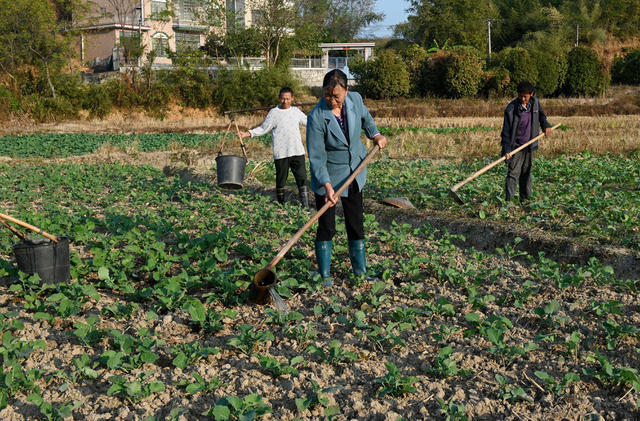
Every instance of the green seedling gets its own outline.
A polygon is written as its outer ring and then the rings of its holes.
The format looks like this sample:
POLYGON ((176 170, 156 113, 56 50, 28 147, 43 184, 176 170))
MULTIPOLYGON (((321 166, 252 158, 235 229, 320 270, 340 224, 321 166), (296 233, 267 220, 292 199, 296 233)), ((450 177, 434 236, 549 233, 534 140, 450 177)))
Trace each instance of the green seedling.
POLYGON ((165 341, 154 338, 148 329, 140 329, 136 337, 113 330, 110 333, 113 344, 116 349, 111 349, 103 352, 100 358, 101 363, 111 369, 120 369, 128 371, 142 367, 143 364, 149 364, 153 363, 159 358, 158 354, 154 351, 156 347, 164 345, 165 341))
POLYGON ((96 369, 99 365, 99 361, 92 361, 87 354, 82 354, 82 355, 73 359, 73 363, 76 368, 72 375, 72 379, 74 383, 77 381, 77 375, 81 376, 87 379, 97 379, 99 375, 96 369))
MULTIPOLYGON (((585 375, 592 376, 596 378, 605 385, 612 386, 617 386, 627 384, 631 386, 636 393, 640 393, 640 376, 637 369, 624 366, 615 367, 605 356, 596 351, 595 359, 593 355, 588 356, 587 361, 592 362, 596 361, 600 364, 600 368, 598 370, 590 368, 583 368, 582 370, 585 375)), ((637 402, 637 407, 640 408, 640 398, 637 402)))
POLYGON ((215 355, 220 352, 220 348, 208 347, 203 347, 198 341, 192 341, 194 342, 178 344, 174 346, 169 350, 169 354, 174 356, 173 365, 183 370, 187 367, 202 359, 206 359, 210 355, 215 355))
POLYGON ((303 320, 303 314, 294 311, 292 312, 286 312, 268 308, 265 311, 265 322, 275 324, 280 326, 284 326, 293 322, 299 322, 303 320))
POLYGON ((214 333, 224 329, 223 318, 227 317, 233 319, 237 316, 236 310, 226 309, 221 312, 218 312, 211 308, 207 309, 202 302, 194 298, 185 306, 185 310, 190 314, 193 324, 199 327, 207 333, 214 333))
POLYGON ((126 379, 120 376, 112 376, 109 380, 112 384, 107 393, 108 396, 119 396, 131 402, 137 402, 149 397, 154 393, 163 392, 165 388, 163 383, 159 381, 147 381, 149 374, 141 373, 138 377, 138 379, 131 382, 127 382, 126 379))
POLYGON ((135 315, 140 308, 138 304, 134 303, 128 303, 124 304, 120 303, 116 303, 108 306, 103 307, 102 312, 103 315, 117 319, 129 320, 135 315))
POLYGON ((309 345, 306 351, 307 353, 318 356, 327 362, 327 363, 334 364, 344 363, 358 360, 358 355, 354 352, 348 351, 343 348, 341 343, 337 340, 333 340, 328 343, 326 351, 314 344, 309 345))
POLYGON ((370 307, 375 309, 390 299, 389 295, 383 293, 388 286, 385 282, 379 281, 375 281, 371 288, 369 292, 365 294, 356 296, 356 299, 362 303, 361 307, 364 310, 370 307))
POLYGON ((337 388, 333 387, 321 388, 315 380, 309 379, 312 386, 312 392, 306 398, 296 398, 295 401, 298 411, 303 412, 308 410, 312 410, 319 406, 323 407, 323 414, 326 420, 331 420, 341 413, 338 406, 332 405, 330 403, 330 398, 326 395, 334 392, 337 388))
POLYGON ((243 399, 232 396, 228 396, 218 400, 212 408, 202 415, 211 416, 217 421, 235 420, 250 421, 265 416, 273 411, 267 404, 262 401, 262 397, 257 394, 250 394, 243 399))
POLYGON ((210 380, 206 380, 195 371, 191 373, 195 382, 190 382, 187 380, 183 380, 175 383, 175 385, 180 387, 184 387, 186 392, 190 394, 194 394, 199 393, 207 394, 212 392, 224 385, 224 384, 218 377, 214 377, 210 380))
POLYGON ((591 302, 589 311, 598 316, 605 316, 609 314, 622 315, 620 308, 622 307, 622 303, 614 300, 603 301, 599 302, 592 300, 591 302))
POLYGON ((606 332, 607 349, 612 350, 616 349, 618 342, 624 338, 628 336, 638 335, 639 331, 637 327, 629 325, 621 325, 611 320, 607 320, 602 323, 603 328, 606 332))
POLYGON ((376 347, 382 351, 390 351, 397 347, 406 347, 406 341, 394 333, 398 323, 393 322, 382 328, 375 325, 370 326, 371 330, 366 335, 367 339, 371 341, 376 347))
POLYGON ((474 287, 469 287, 467 290, 468 295, 467 302, 472 308, 479 309, 484 308, 490 303, 495 301, 495 296, 488 294, 480 297, 478 290, 474 287))
POLYGON ((72 334, 77 339, 86 346, 90 346, 94 344, 107 334, 106 330, 97 328, 100 322, 100 318, 96 315, 91 315, 86 318, 86 323, 80 322, 75 322, 72 334))
POLYGON ((437 398, 437 401, 440 407, 441 413, 446 416, 444 421, 469 421, 466 411, 465 405, 461 404, 454 404, 453 400, 445 401, 443 399, 437 398))
POLYGON ((295 340, 301 348, 305 349, 309 343, 317 339, 318 333, 313 322, 307 323, 300 322, 294 325, 288 326, 284 329, 285 334, 289 337, 295 339, 295 340))
POLYGON ((27 400, 37 406, 44 417, 50 421, 61 421, 66 418, 72 417, 74 410, 80 407, 83 403, 79 401, 65 403, 55 406, 50 403, 45 401, 39 393, 33 393, 28 396, 27 400))
POLYGON ((291 358, 288 363, 281 363, 274 358, 267 355, 258 355, 260 363, 262 367, 270 372, 274 377, 278 377, 284 375, 298 376, 298 371, 294 366, 299 365, 304 362, 304 357, 298 356, 291 358))
POLYGON ((429 302, 425 304, 424 314, 430 317, 434 317, 455 316, 455 310, 453 306, 449 301, 444 298, 441 298, 434 302, 429 302))
POLYGON ((396 307, 396 309, 392 312, 391 316, 394 321, 398 323, 400 331, 408 330, 417 326, 417 317, 423 313, 419 310, 411 307, 407 308, 396 307))
POLYGON ((439 326, 438 331, 432 334, 433 339, 440 343, 447 342, 453 334, 461 329, 459 326, 453 325, 448 325, 444 324, 439 326))
POLYGON ((550 328, 555 329, 562 327, 567 322, 571 320, 567 317, 558 316, 560 309, 560 305, 558 301, 552 300, 543 307, 538 307, 534 309, 534 312, 540 317, 542 325, 550 328))
POLYGON ((411 393, 416 393, 417 389, 413 385, 419 381, 417 377, 411 376, 403 376, 395 364, 391 362, 387 362, 385 365, 388 372, 385 376, 375 379, 374 382, 379 383, 381 387, 378 393, 378 398, 384 397, 385 395, 400 396, 411 393))
POLYGON ((567 339, 563 344, 567 348, 567 353, 572 354, 577 358, 578 351, 580 344, 582 340, 582 337, 579 331, 576 330, 571 333, 567 339))
POLYGON ((471 370, 463 369, 459 369, 455 360, 451 357, 453 350, 451 346, 447 346, 438 351, 438 357, 435 358, 432 368, 427 371, 432 374, 441 378, 446 378, 458 375, 458 374, 466 376, 471 374, 471 370))
POLYGON ((505 401, 512 402, 519 400, 524 400, 528 402, 533 403, 534 401, 532 397, 526 392, 526 390, 520 387, 516 387, 509 383, 506 378, 496 373, 495 378, 499 385, 498 396, 505 401))
POLYGON ((259 345, 267 341, 273 341, 274 337, 272 333, 268 331, 260 332, 261 331, 256 331, 254 326, 247 324, 243 324, 237 328, 240 332, 240 335, 232 338, 227 341, 227 344, 239 350, 244 354, 249 355, 253 353, 259 345))
POLYGON ((543 381, 544 386, 550 391, 554 393, 558 396, 562 396, 566 394, 568 388, 571 384, 575 382, 580 381, 580 376, 575 373, 568 373, 563 376, 562 379, 558 380, 543 371, 536 371, 534 374, 543 381))

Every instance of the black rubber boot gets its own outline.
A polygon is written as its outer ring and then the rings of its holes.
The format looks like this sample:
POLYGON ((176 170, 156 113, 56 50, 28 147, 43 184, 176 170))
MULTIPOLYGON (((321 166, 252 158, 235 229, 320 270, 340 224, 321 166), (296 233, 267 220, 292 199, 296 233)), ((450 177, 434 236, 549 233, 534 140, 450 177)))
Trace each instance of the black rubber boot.
POLYGON ((284 204, 285 200, 285 189, 283 188, 277 188, 276 191, 276 196, 278 203, 283 204, 284 204))
POLYGON ((309 194, 308 187, 305 185, 298 187, 299 191, 299 199, 303 208, 308 210, 309 206, 309 194))

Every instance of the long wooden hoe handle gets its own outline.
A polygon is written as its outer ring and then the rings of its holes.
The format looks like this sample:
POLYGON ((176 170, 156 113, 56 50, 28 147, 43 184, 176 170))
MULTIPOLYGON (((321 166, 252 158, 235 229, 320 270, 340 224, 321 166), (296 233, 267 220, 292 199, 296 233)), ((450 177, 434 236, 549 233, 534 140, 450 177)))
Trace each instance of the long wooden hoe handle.
MULTIPOLYGON (((267 266, 268 269, 273 268, 284 256, 289 250, 310 227, 314 223, 331 207, 331 202, 328 201, 305 225, 301 227, 298 231, 282 248, 267 266)), ((345 189, 353 182, 356 177, 365 167, 368 163, 378 151, 381 148, 376 144, 356 169, 346 180, 339 189, 335 192, 334 197, 338 198, 345 189)))
POLYGON ((22 233, 17 230, 7 222, 3 219, 0 219, 0 223, 10 230, 11 231, 22 240, 27 242, 27 238, 22 233))
POLYGON ((39 228, 10 216, 2 213, 0 213, 0 218, 17 224, 23 227, 31 230, 49 239, 54 242, 58 242, 57 236, 48 233, 44 231, 39 228))
MULTIPOLYGON (((464 180, 452 187, 451 191, 455 192, 457 190, 465 184, 471 181, 477 177, 483 174, 500 163, 506 160, 506 156, 502 156, 501 158, 489 164, 476 172, 464 180)), ((510 153, 512 156, 519 152, 523 149, 527 147, 540 139, 545 136, 544 133, 542 133, 514 150, 510 153)), ((555 130, 562 124, 557 124, 551 128, 555 130)))

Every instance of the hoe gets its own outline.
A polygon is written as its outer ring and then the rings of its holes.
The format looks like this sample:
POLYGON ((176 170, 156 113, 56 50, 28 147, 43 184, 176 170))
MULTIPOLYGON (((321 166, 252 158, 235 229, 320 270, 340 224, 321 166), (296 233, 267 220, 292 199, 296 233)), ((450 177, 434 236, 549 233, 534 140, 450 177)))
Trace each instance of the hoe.
MULTIPOLYGON (((450 196, 457 202, 460 204, 465 204, 464 200, 458 195, 457 190, 464 185, 469 182, 486 172, 500 163, 506 160, 506 156, 502 156, 501 158, 489 164, 476 172, 464 180, 452 187, 449 191, 450 196)), ((544 137, 544 133, 539 135, 512 151, 511 153, 512 157, 514 155, 543 137, 544 137)), ((560 126, 560 124, 557 124, 551 128, 554 130, 560 126)))
MULTIPOLYGON (((278 296, 274 288, 277 281, 277 276, 273 269, 276 265, 299 239, 311 226, 315 222, 331 207, 331 202, 327 202, 304 226, 300 228, 296 234, 286 243, 268 265, 255 274, 253 282, 250 287, 249 301, 253 303, 262 305, 266 304, 273 298, 278 306, 278 296)), ((342 192, 351 184, 356 177, 373 157, 379 149, 379 145, 375 145, 361 163, 343 184, 335 193, 335 197, 339 197, 342 192)))

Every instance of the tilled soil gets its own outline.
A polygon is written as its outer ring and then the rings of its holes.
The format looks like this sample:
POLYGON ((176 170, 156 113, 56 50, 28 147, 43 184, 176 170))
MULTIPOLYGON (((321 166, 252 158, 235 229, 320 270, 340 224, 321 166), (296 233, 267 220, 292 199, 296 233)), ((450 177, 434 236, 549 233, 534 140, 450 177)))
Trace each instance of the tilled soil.
MULTIPOLYGON (((352 277, 343 232, 337 238, 333 262, 334 286, 324 289, 313 275, 304 271, 289 275, 307 288, 294 288, 286 302, 292 313, 300 316, 281 320, 267 307, 239 305, 232 308, 238 315, 223 317, 220 331, 206 332, 197 328, 185 310, 151 313, 151 303, 143 302, 130 316, 116 317, 105 310, 108 305, 128 303, 128 298, 108 289, 99 289, 99 300, 89 299, 78 315, 48 321, 36 318, 25 297, 15 293, 8 278, 0 286, 0 300, 6 320, 21 320, 25 327, 12 333, 22 341, 46 340, 46 349, 37 349, 25 356, 22 368, 41 370, 42 374, 35 382, 45 400, 56 407, 67 402, 78 402, 72 418, 92 420, 194 419, 214 419, 204 415, 222 397, 258 394, 271 411, 263 419, 281 420, 334 418, 383 420, 412 419, 527 419, 637 419, 640 390, 633 390, 633 380, 615 375, 627 366, 633 372, 639 365, 637 283, 619 281, 596 272, 598 266, 580 274, 573 283, 561 285, 550 263, 526 258, 522 250, 508 249, 503 241, 503 254, 495 252, 499 244, 495 232, 487 228, 475 241, 482 245, 482 236, 493 236, 492 242, 484 241, 491 254, 455 245, 463 240, 443 234, 443 229, 454 224, 415 213, 385 209, 369 202, 367 212, 376 214, 380 226, 368 232, 368 266, 383 279, 375 282, 352 277), (153 349, 158 359, 129 370, 107 367, 104 352, 118 349, 110 337, 112 330, 134 336, 144 328, 159 342, 153 349), (159 380, 165 389, 142 399, 107 395, 116 375, 131 383, 143 375, 143 384, 159 380), (179 368, 173 362, 173 346, 195 342, 202 347, 213 347, 218 351, 179 368), (244 324, 252 325, 255 331, 273 333, 273 340, 260 340, 242 351, 229 340, 241 337, 239 327, 244 324), (86 323, 92 314, 101 317, 96 329, 105 333, 94 343, 84 343, 72 334, 79 322, 86 323), (277 375, 261 365, 260 356, 270 356, 282 364, 302 355, 305 361, 297 366, 298 374, 277 375), (188 393, 180 381, 194 382, 194 372, 207 381, 217 378, 222 384, 207 392, 188 393), (84 375, 73 360, 85 355, 95 366, 96 377, 84 375), (395 393, 381 394, 391 363, 398 367, 399 375, 389 379, 395 393), (612 364, 607 370, 598 360, 599 355, 612 364), (310 399, 308 408, 300 409, 303 403, 295 399, 310 399), (403 378, 415 389, 400 388, 403 378), (568 381, 571 372, 578 378, 568 381)), ((0 412, 0 419, 19 420, 42 418, 40 411, 20 390, 8 397, 8 406, 0 412)), ((314 258, 311 245, 298 244, 310 260, 314 258)), ((215 302, 206 306, 220 313, 226 308, 215 302)), ((458 230, 465 235, 473 230, 467 227, 458 230)))

